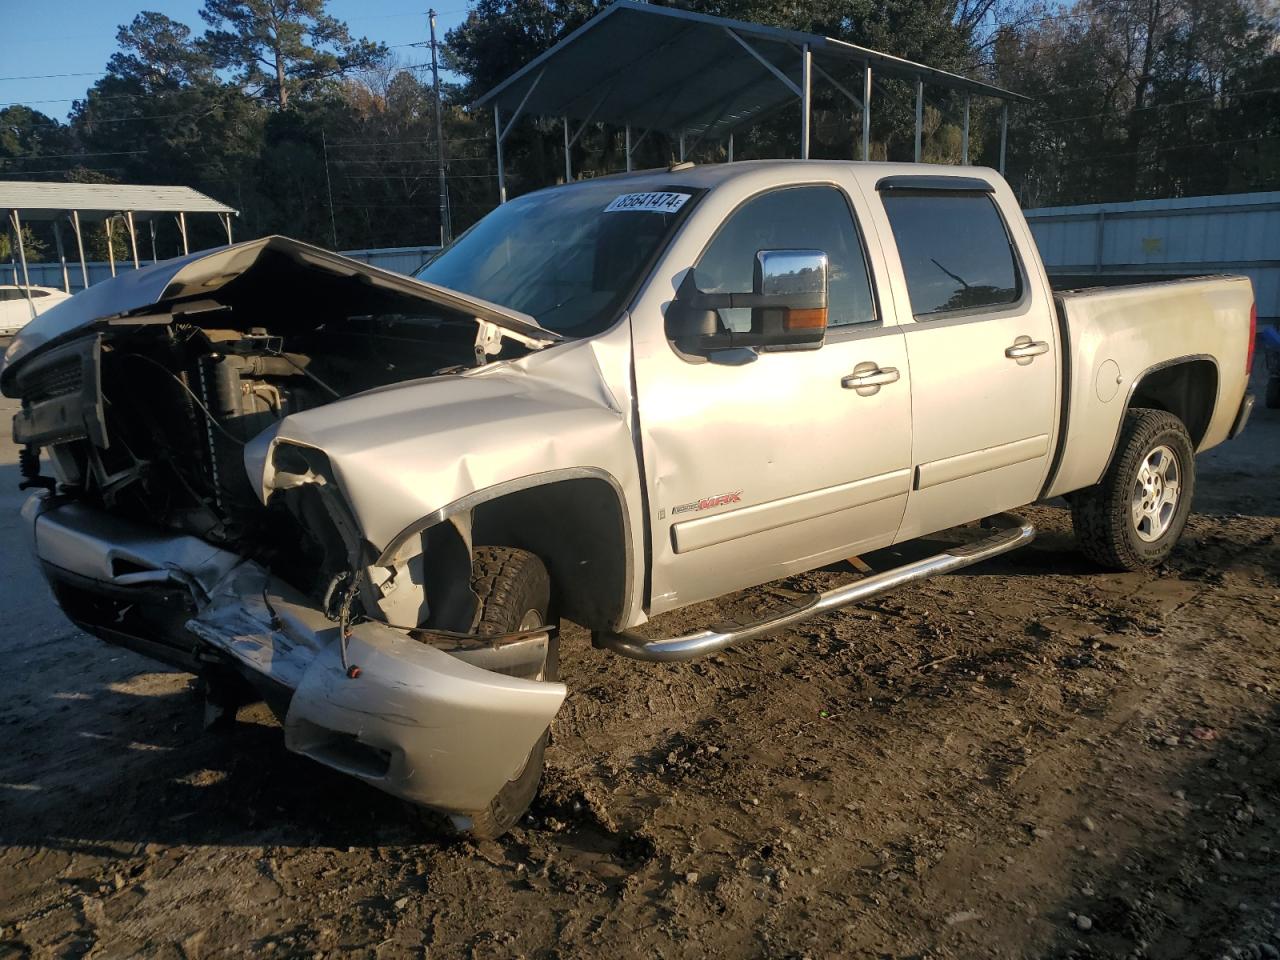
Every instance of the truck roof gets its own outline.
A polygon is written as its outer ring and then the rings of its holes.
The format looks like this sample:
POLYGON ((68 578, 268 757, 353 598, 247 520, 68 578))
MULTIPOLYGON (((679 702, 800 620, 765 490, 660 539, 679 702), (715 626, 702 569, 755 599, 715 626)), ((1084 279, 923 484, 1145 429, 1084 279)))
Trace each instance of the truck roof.
MULTIPOLYGON (((978 176, 984 179, 999 178, 999 174, 990 167, 904 162, 877 162, 838 160, 763 159, 722 163, 679 165, 613 174, 590 181, 611 180, 639 186, 658 183, 670 185, 674 178, 687 186, 711 188, 741 177, 757 177, 772 171, 786 180, 806 176, 829 176, 852 169, 876 178, 891 176, 978 176)), ((563 185, 545 189, 559 189, 573 184, 563 185)))

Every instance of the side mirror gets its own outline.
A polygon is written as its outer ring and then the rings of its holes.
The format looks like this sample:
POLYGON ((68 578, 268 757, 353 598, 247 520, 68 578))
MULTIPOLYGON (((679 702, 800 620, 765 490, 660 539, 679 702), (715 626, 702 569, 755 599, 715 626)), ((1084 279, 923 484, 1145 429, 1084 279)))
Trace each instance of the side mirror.
POLYGON ((704 356, 719 351, 736 351, 746 348, 816 349, 823 344, 827 323, 828 293, 828 258, 824 252, 815 250, 760 250, 755 257, 753 291, 749 293, 704 293, 698 290, 692 269, 687 273, 666 313, 667 334, 683 352, 704 356), (718 310, 748 307, 751 311, 751 325, 748 331, 729 330, 722 324, 718 310))

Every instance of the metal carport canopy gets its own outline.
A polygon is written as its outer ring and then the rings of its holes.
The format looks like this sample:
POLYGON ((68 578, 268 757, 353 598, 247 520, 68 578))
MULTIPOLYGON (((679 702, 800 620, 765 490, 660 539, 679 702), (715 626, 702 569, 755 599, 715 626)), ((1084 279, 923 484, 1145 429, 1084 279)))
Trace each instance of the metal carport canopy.
MULTIPOLYGON (((229 245, 232 241, 231 219, 238 211, 189 187, 166 185, 91 184, 62 182, 32 181, 28 182, 0 182, 0 210, 7 211, 7 228, 12 232, 22 269, 24 290, 30 286, 23 235, 23 222, 51 222, 62 268, 64 290, 70 294, 70 280, 61 229, 64 218, 72 227, 80 263, 83 288, 90 286, 81 221, 104 221, 108 226, 106 237, 112 276, 116 275, 116 262, 109 225, 111 220, 120 217, 127 227, 130 251, 135 269, 140 266, 137 231, 138 222, 150 222, 152 260, 156 258, 156 218, 172 213, 176 217, 184 254, 189 252, 186 213, 205 213, 218 215, 225 228, 229 245)), ((36 312, 33 303, 30 310, 34 318, 36 312)))
POLYGON ((65 216, 72 210, 79 211, 82 219, 100 220, 132 210, 136 220, 145 220, 158 215, 184 213, 205 213, 238 215, 235 209, 186 186, 154 185, 93 184, 58 182, 0 182, 0 209, 17 210, 25 221, 51 221, 65 216))
MULTIPOLYGON (((873 75, 916 81, 918 120, 922 109, 922 85, 927 84, 1006 101, 1027 102, 1029 98, 990 84, 827 37, 625 0, 619 0, 475 101, 478 107, 494 106, 499 141, 505 140, 512 123, 525 113, 577 120, 584 126, 594 121, 693 135, 701 139, 720 139, 751 119, 795 99, 802 101, 802 157, 808 153, 809 93, 813 80, 830 83, 863 111, 864 154, 869 136, 867 101, 873 75), (863 71, 862 91, 849 91, 837 77, 848 77, 850 65, 863 71)), ((566 124, 566 148, 575 141, 566 124)))

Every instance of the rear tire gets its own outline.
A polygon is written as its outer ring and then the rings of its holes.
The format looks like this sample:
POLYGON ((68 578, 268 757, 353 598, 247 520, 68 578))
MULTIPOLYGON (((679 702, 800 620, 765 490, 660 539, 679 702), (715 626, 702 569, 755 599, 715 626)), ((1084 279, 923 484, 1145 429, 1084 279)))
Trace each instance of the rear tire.
POLYGON ((1115 454, 1100 483, 1072 495, 1072 521, 1080 548, 1091 559, 1110 570, 1129 571, 1150 568, 1167 559, 1181 535, 1190 511, 1195 481, 1194 450, 1185 426, 1177 417, 1158 409, 1137 408, 1127 411, 1115 454))
MULTIPOLYGON (((479 599, 480 607, 476 633, 488 635, 497 635, 547 624, 550 604, 550 578, 544 565, 538 557, 525 551, 507 547, 481 546, 474 549, 471 586, 479 599)), ((536 795, 542 775, 545 749, 549 736, 549 730, 543 732, 530 751, 520 772, 502 788, 485 809, 451 818, 456 828, 476 839, 493 839, 509 831, 527 810, 536 795)), ((532 679, 549 681, 558 680, 558 637, 553 630, 541 670, 532 679)))

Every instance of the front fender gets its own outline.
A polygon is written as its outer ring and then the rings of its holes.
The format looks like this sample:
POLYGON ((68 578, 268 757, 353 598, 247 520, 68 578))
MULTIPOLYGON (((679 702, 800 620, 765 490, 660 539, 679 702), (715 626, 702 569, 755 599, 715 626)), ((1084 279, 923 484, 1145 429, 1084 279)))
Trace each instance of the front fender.
MULTIPOLYGON (((274 472, 274 452, 280 444, 294 444, 322 450, 361 534, 386 564, 406 540, 429 526, 494 497, 542 483, 574 477, 605 479, 618 496, 628 531, 642 529, 641 488, 633 434, 628 352, 597 341, 574 341, 509 363, 378 389, 288 417, 246 447, 245 462, 251 480, 264 503, 289 475, 274 472)), ((628 608, 639 590, 628 589, 628 608)), ((627 533, 628 553, 637 542, 627 533)), ((632 572, 643 565, 627 562, 632 572)))

